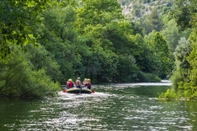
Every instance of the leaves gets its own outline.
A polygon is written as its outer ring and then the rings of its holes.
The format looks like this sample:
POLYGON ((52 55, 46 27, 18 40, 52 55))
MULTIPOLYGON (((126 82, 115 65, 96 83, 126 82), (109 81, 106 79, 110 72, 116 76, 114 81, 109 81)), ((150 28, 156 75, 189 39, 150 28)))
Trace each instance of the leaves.
POLYGON ((51 90, 54 94, 55 92, 54 91, 58 90, 58 88, 59 84, 57 83, 52 82, 50 77, 46 75, 45 71, 46 70, 42 69, 35 71, 30 61, 24 57, 24 55, 20 48, 15 46, 14 50, 8 55, 7 59, 8 63, 7 64, 0 62, 1 68, 0 72, 1 74, 0 78, 2 85, 1 83, 0 90, 0 96, 15 97, 43 97, 51 90))
MULTIPOLYGON (((78 1, 72 0, 65 0, 59 1, 53 0, 39 1, 41 0, 11 1, 2 1, 0 7, 1 18, 0 27, 1 31, 0 36, 0 42, 1 57, 8 61, 6 63, 1 61, 2 65, 0 87, 5 95, 11 96, 11 95, 27 97, 28 96, 37 96, 45 94, 40 92, 55 90, 59 82, 63 85, 68 78, 75 78, 78 76, 91 78, 93 83, 108 82, 158 81, 160 79, 155 75, 160 75, 163 79, 170 71, 171 67, 171 58, 168 46, 169 36, 168 41, 159 33, 152 32, 144 39, 142 27, 135 23, 123 17, 120 5, 118 1, 102 0, 82 0, 78 1), (13 77, 21 75, 25 76, 18 79, 13 77), (16 67, 8 67, 15 64, 16 67), (31 92, 31 88, 36 90, 31 92), (20 46, 23 50, 18 48, 20 46)), ((160 31, 163 25, 158 13, 155 9, 149 18, 150 26, 147 22, 147 27, 160 31)), ((167 31, 171 25, 176 25, 172 22, 165 26, 167 31)), ((174 30, 176 33, 176 26, 174 26, 174 30)), ((138 15, 139 11, 135 13, 138 15)))
POLYGON ((0 1, 0 33, 1 31, 0 38, 0 48, 1 52, 0 53, 1 59, 5 59, 6 56, 12 51, 11 44, 15 44, 19 45, 23 48, 27 43, 35 43, 35 41, 34 37, 30 37, 30 35, 32 35, 33 28, 32 23, 36 22, 36 18, 39 13, 44 9, 46 4, 47 4, 47 1, 40 1, 34 0, 28 1, 30 0, 25 1, 15 0, 4 0, 0 1))

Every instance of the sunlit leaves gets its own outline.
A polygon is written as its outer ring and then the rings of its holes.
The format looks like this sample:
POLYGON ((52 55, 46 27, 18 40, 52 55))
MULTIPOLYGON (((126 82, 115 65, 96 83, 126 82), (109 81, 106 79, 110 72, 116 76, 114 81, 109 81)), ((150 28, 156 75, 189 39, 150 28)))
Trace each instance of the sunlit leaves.
MULTIPOLYGON (((194 98, 197 98, 196 91, 197 93, 197 81, 196 83, 197 76, 197 72, 196 74, 197 68, 197 40, 196 42, 197 28, 196 23, 197 21, 194 21, 196 22, 192 24, 194 24, 193 27, 193 31, 191 35, 190 34, 190 39, 192 43, 191 46, 192 49, 189 55, 189 56, 186 57, 186 59, 191 67, 192 68, 188 68, 190 69, 189 75, 189 79, 190 81, 188 82, 189 86, 192 90, 193 91, 192 94, 194 98)), ((196 17, 193 18, 196 19, 196 17)), ((189 45, 188 48, 190 47, 189 45)), ((188 50, 187 53, 188 55, 188 50)))
POLYGON ((121 11, 120 5, 119 5, 118 1, 114 0, 94 0, 96 1, 88 0, 81 0, 81 7, 76 11, 78 12, 77 15, 78 19, 77 20, 77 24, 78 28, 82 28, 83 29, 86 25, 90 24, 91 25, 95 25, 99 24, 104 25, 114 20, 118 20, 123 18, 121 11))
POLYGON ((45 9, 46 5, 48 1, 46 0, 45 1, 33 0, 22 1, 18 0, 1 0, 0 3, 0 33, 1 31, 0 38, 0 50, 1 50, 0 54, 1 58, 6 58, 4 57, 12 51, 12 49, 10 43, 19 45, 22 47, 29 43, 35 43, 35 41, 33 37, 29 37, 29 34, 32 34, 34 22, 36 22, 36 16, 45 9))

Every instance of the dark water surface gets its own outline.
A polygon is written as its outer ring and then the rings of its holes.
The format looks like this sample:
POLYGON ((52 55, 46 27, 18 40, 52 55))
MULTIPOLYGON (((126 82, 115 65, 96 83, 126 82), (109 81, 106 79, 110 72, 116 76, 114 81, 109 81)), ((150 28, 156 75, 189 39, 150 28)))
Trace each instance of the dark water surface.
POLYGON ((170 88, 170 83, 137 83, 135 84, 120 84, 104 86, 95 86, 94 89, 97 92, 93 94, 83 94, 79 95, 66 93, 62 92, 58 92, 58 97, 54 98, 48 98, 44 100, 34 100, 6 99, 0 98, 0 131, 65 131, 70 130, 93 131, 126 131, 124 130, 133 131, 197 131, 197 102, 179 101, 168 102, 166 101, 158 101, 157 98, 159 92, 163 92, 170 88))

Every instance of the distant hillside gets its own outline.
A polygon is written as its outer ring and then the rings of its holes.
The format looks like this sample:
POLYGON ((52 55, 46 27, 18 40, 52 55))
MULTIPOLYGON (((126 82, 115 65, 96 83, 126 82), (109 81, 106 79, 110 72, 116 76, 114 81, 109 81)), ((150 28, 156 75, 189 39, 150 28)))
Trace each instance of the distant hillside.
POLYGON ((171 8, 173 4, 173 0, 118 0, 121 5, 123 9, 123 13, 126 17, 135 21, 140 19, 141 18, 142 18, 147 15, 151 14, 152 10, 157 7, 158 13, 167 13, 171 8))

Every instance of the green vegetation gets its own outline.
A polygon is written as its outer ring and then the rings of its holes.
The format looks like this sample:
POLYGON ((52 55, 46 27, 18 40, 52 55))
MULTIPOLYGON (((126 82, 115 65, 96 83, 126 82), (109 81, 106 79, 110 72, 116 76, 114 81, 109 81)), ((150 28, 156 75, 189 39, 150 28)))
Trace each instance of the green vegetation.
POLYGON ((1 68, 0 71, 1 72, 0 79, 0 96, 15 97, 38 97, 45 96, 51 94, 59 88, 59 84, 57 83, 52 82, 50 77, 46 75, 44 68, 36 70, 35 68, 30 61, 30 60, 25 58, 25 55, 31 55, 27 53, 28 54, 24 54, 18 46, 13 46, 14 49, 12 51, 6 58, 7 63, 0 63, 1 68))
POLYGON ((184 37, 182 37, 179 41, 174 53, 175 59, 175 66, 172 77, 171 78, 173 84, 173 88, 172 89, 167 91, 167 92, 160 95, 160 98, 165 98, 169 100, 175 99, 196 100, 197 98, 197 84, 196 80, 197 78, 196 71, 197 73, 196 66, 196 49, 197 51, 196 44, 196 33, 197 28, 196 24, 197 20, 197 13, 195 8, 193 8, 196 4, 196 0, 188 2, 181 0, 175 1, 175 5, 173 11, 174 16, 176 21, 179 26, 179 29, 184 32, 190 30, 192 30, 188 40, 184 37))
POLYGON ((174 2, 171 0, 166 1, 144 0, 137 1, 131 0, 111 0, 113 1, 105 0, 63 0, 59 1, 53 0, 40 1, 34 0, 29 0, 21 2, 20 0, 2 0, 0 3, 0 64, 0 96, 17 97, 42 97, 52 93, 60 89, 60 85, 65 83, 69 78, 75 79, 79 76, 82 78, 86 77, 91 79, 93 83, 124 82, 153 82, 171 78, 173 85, 173 91, 170 90, 165 93, 161 94, 161 98, 173 99, 178 96, 181 97, 186 97, 190 99, 195 99, 197 95, 196 90, 196 84, 195 80, 197 76, 195 73, 196 69, 195 65, 196 37, 196 29, 195 2, 187 3, 181 0, 174 2), (185 20, 185 13, 189 16, 185 20), (130 13, 121 12, 126 10, 130 13))

